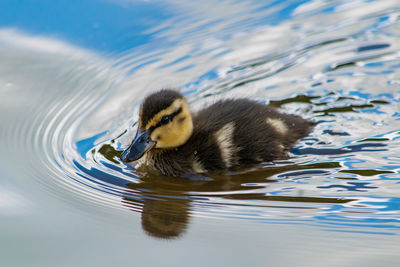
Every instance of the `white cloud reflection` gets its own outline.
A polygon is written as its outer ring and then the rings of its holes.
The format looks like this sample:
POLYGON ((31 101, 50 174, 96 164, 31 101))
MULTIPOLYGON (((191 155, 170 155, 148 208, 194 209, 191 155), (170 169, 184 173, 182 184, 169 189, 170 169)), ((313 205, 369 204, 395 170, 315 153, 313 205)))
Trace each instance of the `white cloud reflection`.
POLYGON ((17 48, 21 48, 37 52, 49 54, 59 54, 81 56, 92 56, 95 55, 91 52, 82 48, 77 47, 59 39, 47 37, 36 35, 32 35, 13 28, 0 28, 0 44, 1 44, 17 48))
POLYGON ((28 213, 29 211, 29 205, 27 199, 22 195, 18 193, 14 190, 11 188, 6 186, 6 187, 2 186, 1 188, 0 186, 0 216, 5 216, 24 215, 28 213))

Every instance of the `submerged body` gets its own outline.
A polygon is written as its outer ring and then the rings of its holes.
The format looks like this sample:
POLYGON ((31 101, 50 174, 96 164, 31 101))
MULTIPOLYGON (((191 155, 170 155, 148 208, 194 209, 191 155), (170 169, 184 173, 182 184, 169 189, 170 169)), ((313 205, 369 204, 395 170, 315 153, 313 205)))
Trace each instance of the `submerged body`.
POLYGON ((312 127, 312 123, 299 117, 280 113, 274 108, 246 99, 230 99, 220 101, 192 115, 186 103, 181 95, 175 91, 169 90, 162 90, 147 97, 141 109, 138 133, 136 138, 122 156, 122 161, 127 162, 140 159, 142 163, 164 175, 177 176, 187 173, 199 173, 230 168, 244 164, 251 164, 287 158, 287 150, 299 139, 306 136, 312 127))

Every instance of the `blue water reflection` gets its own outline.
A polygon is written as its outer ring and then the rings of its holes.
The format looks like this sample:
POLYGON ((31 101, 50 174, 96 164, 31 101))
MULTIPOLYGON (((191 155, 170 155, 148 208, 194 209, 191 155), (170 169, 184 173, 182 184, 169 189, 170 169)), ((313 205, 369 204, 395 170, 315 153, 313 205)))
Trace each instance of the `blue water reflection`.
MULTIPOLYGON (((197 15, 191 4, 180 3, 182 7, 178 8, 173 1, 154 1, 106 0, 89 0, 74 2, 64 0, 58 1, 45 0, 41 1, 21 0, 17 4, 13 1, 6 0, 0 2, 0 26, 7 28, 15 28, 28 33, 55 37, 78 46, 99 51, 117 53, 147 44, 147 49, 163 46, 171 46, 178 42, 165 37, 160 34, 170 27, 167 22, 173 18, 175 24, 186 23, 197 15), (165 23, 160 29, 156 28, 165 23), (154 38, 159 41, 154 42, 154 38)), ((227 35, 224 30, 214 33, 227 38, 233 29, 248 25, 252 27, 271 25, 277 25, 291 18, 296 9, 309 1, 269 1, 265 3, 258 1, 249 1, 247 12, 252 12, 254 16, 226 25, 227 35), (262 15, 272 8, 277 8, 277 12, 262 15)), ((221 19, 216 19, 210 16, 209 20, 189 31, 209 31, 225 21, 221 19)), ((324 13, 332 13, 334 9, 329 8, 318 11, 324 13)), ((240 8, 240 3, 231 3, 230 8, 240 8)), ((205 1, 204 6, 212 6, 214 1, 205 1)), ((227 50, 221 54, 230 52, 227 50)))
POLYGON ((37 34, 51 36, 67 41, 79 46, 102 51, 115 52, 123 51, 141 45, 148 43, 153 34, 146 34, 144 30, 159 24, 163 21, 171 17, 172 14, 167 10, 161 2, 156 5, 151 2, 143 1, 111 1, 101 0, 71 1, 63 0, 57 1, 47 0, 39 1, 23 0, 18 2, 5 0, 0 2, 0 26, 5 27, 16 28, 31 34, 37 34))

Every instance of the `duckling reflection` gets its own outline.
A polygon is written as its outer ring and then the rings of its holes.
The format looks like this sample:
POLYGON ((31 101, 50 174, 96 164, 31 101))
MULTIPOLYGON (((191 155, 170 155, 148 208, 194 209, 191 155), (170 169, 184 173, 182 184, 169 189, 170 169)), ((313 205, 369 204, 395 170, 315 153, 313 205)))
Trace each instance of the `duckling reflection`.
MULTIPOLYGON (((138 191, 142 193, 143 205, 141 212, 142 229, 150 236, 162 239, 175 239, 182 235, 186 231, 189 221, 190 200, 186 198, 184 192, 168 192, 164 186, 159 187, 154 181, 159 180, 155 177, 144 177, 139 184, 133 183, 127 184, 127 192, 138 191)), ((137 199, 126 197, 124 197, 122 201, 125 206, 132 207, 136 206, 139 204, 137 199)))
MULTIPOLYGON (((146 174, 141 177, 138 183, 131 183, 127 185, 126 194, 122 201, 123 205, 128 207, 135 211, 141 210, 142 229, 150 236, 162 239, 176 239, 181 237, 186 232, 190 222, 190 217, 195 205, 202 205, 197 199, 202 197, 207 203, 210 193, 214 197, 218 197, 224 199, 236 199, 241 201, 264 200, 266 208, 274 205, 270 203, 274 201, 313 203, 344 203, 351 200, 344 200, 325 198, 321 198, 298 196, 272 196, 258 192, 242 194, 237 193, 244 190, 249 191, 266 187, 268 183, 276 182, 276 180, 268 178, 277 174, 291 171, 317 169, 337 168, 339 163, 316 163, 318 164, 303 165, 289 164, 291 165, 259 167, 249 170, 230 174, 222 173, 212 173, 207 176, 177 177, 158 176, 146 174), (129 193, 139 194, 141 199, 128 197, 129 193)), ((211 202, 206 205, 212 205, 211 202)))
MULTIPOLYGON (((174 183, 166 177, 161 178, 156 176, 151 177, 143 177, 140 179, 141 183, 133 183, 127 184, 127 192, 133 192, 141 191, 143 198, 143 205, 141 213, 142 229, 149 235, 157 238, 166 239, 175 239, 182 235, 186 230, 190 220, 190 207, 191 201, 186 191, 170 190, 169 187, 174 183)), ((137 205, 137 200, 129 197, 124 197, 122 201, 125 206, 132 207, 137 205)))
POLYGON ((169 199, 159 200, 147 199, 142 212, 142 228, 146 233, 155 237, 167 239, 177 238, 186 231, 187 226, 189 223, 189 212, 188 214, 190 200, 186 199, 181 199, 171 198, 169 199))

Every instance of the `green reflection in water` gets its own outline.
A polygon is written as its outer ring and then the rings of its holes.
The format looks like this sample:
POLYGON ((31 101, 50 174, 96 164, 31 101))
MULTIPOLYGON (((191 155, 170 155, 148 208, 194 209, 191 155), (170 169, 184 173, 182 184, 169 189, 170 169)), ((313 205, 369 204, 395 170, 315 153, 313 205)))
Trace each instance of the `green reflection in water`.
POLYGON ((315 113, 323 113, 323 115, 328 115, 331 113, 335 113, 350 112, 354 112, 358 111, 356 109, 372 108, 375 106, 372 104, 364 104, 362 105, 350 105, 342 107, 335 107, 322 110, 312 111, 315 113))
POLYGON ((292 103, 312 103, 312 100, 320 98, 319 96, 312 96, 302 95, 298 95, 296 96, 291 98, 287 98, 283 100, 274 101, 270 101, 269 104, 272 106, 276 107, 280 107, 285 104, 292 103))
POLYGON ((363 170, 341 170, 338 172, 347 173, 356 174, 362 176, 372 176, 381 174, 385 174, 396 173, 392 171, 386 171, 370 169, 365 169, 363 170))
POLYGON ((359 142, 376 142, 387 141, 391 140, 388 138, 367 138, 362 140, 356 141, 359 142))
POLYGON ((390 104, 390 102, 382 100, 372 100, 368 102, 371 102, 369 103, 376 104, 390 104))
POLYGON ((103 144, 98 151, 98 153, 99 153, 112 162, 118 164, 120 163, 119 159, 121 156, 123 151, 116 150, 112 145, 108 144, 103 144))

